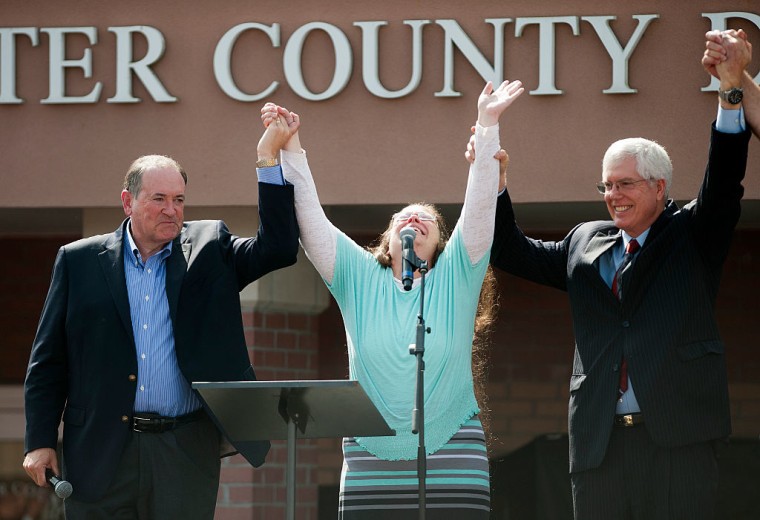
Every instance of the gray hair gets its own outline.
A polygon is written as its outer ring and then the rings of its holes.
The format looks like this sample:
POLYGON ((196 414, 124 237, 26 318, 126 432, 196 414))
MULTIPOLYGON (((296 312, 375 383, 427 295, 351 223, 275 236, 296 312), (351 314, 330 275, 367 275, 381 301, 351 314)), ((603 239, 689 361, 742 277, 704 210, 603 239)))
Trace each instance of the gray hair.
POLYGON ((602 165, 603 173, 627 159, 633 157, 636 161, 636 170, 643 179, 652 180, 665 180, 665 196, 667 200, 672 181, 672 163, 665 148, 653 141, 638 137, 618 140, 609 147, 605 153, 602 165))
POLYGON ((137 197, 141 189, 143 173, 152 168, 158 168, 169 167, 174 169, 180 173, 186 185, 187 183, 187 174, 178 162, 170 157, 162 155, 147 155, 138 158, 131 164, 124 179, 123 189, 128 191, 135 197, 137 197))

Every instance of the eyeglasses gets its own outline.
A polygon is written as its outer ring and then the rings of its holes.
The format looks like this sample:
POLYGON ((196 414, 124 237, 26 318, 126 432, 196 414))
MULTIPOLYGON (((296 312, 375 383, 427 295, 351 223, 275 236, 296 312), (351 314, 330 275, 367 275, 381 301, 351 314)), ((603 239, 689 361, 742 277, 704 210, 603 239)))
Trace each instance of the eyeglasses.
POLYGON ((423 221, 433 222, 437 220, 435 216, 425 211, 415 211, 411 212, 406 212, 398 213, 393 216, 393 220, 396 222, 401 222, 409 220, 412 216, 416 216, 418 220, 423 221))
POLYGON ((600 194, 604 194, 612 192, 614 186, 619 191, 624 192, 632 190, 634 187, 636 185, 643 182, 648 182, 654 179, 642 179, 640 180, 624 180, 613 182, 600 182, 596 184, 597 189, 600 194))

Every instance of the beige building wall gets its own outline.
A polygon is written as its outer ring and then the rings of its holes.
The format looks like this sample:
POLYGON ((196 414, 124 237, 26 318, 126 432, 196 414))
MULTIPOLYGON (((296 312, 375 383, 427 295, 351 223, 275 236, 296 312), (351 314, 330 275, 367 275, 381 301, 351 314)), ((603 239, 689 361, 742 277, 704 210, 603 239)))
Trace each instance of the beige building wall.
MULTIPOLYGON (((380 232, 392 208, 416 199, 441 204, 449 220, 456 216, 464 194, 467 166, 462 156, 476 113, 476 101, 486 79, 522 79, 527 91, 503 117, 500 137, 511 158, 509 187, 526 229, 565 230, 580 219, 605 218, 605 209, 594 187, 600 176, 601 157, 611 141, 636 135, 657 140, 671 152, 675 170, 673 196, 681 201, 695 197, 705 168, 710 128, 718 105, 712 82, 699 64, 706 31, 722 25, 745 28, 756 49, 750 72, 760 73, 760 7, 756 0, 585 1, 411 2, 229 0, 225 2, 51 0, 2 0, 0 12, 0 237, 82 236, 114 230, 123 217, 118 197, 123 176, 132 159, 147 153, 171 154, 189 173, 187 218, 224 218, 236 234, 254 234, 256 227, 255 146, 262 132, 258 112, 265 101, 273 101, 300 113, 303 123, 301 134, 327 215, 345 232, 364 234, 380 232), (377 81, 388 91, 405 89, 414 76, 414 27, 419 27, 419 82, 398 98, 374 94, 362 64, 374 55, 362 34, 378 29, 377 81), (219 44, 237 28, 248 27, 229 49, 229 62, 219 44), (244 102, 230 94, 230 80, 244 97, 254 98, 272 86, 272 92, 244 102), (229 82, 219 78, 229 63, 229 82)), ((564 383, 537 384, 521 381, 511 386, 491 385, 492 400, 510 423, 495 423, 507 452, 539 432, 563 429, 564 383), (545 404, 524 401, 542 391, 545 404)), ((318 314, 328 303, 327 291, 309 263, 302 257, 296 266, 269 276, 248 288, 242 296, 246 311, 318 314)), ((0 386, 0 478, 19 475, 23 408, 21 386, 0 386)), ((741 228, 760 229, 760 156, 756 138, 751 141, 741 228)), ((756 431, 757 387, 738 380, 731 393, 749 419, 736 422, 739 434, 756 431)), ((329 462, 318 477, 319 484, 337 483, 340 456, 332 440, 329 462)), ((343 376, 343 351, 331 361, 343 376)), ((238 512, 236 498, 229 498, 231 514, 238 512)))
MULTIPOLYGON (((505 114, 500 135, 511 156, 511 183, 516 202, 598 201, 593 185, 600 174, 601 155, 614 139, 641 135, 658 141, 671 151, 677 175, 673 195, 681 200, 694 197, 705 163, 710 125, 718 108, 715 93, 701 91, 712 83, 699 64, 705 31, 720 23, 745 28, 753 41, 760 42, 760 11, 754 1, 655 1, 514 2, 322 2, 228 1, 222 5, 208 2, 123 2, 7 0, 0 5, 2 60, 0 147, 0 208, 82 208, 114 206, 121 177, 132 159, 146 153, 166 153, 178 159, 190 173, 189 204, 197 206, 248 206, 256 202, 253 166, 256 143, 262 131, 258 112, 264 101, 274 101, 302 114, 302 142, 307 149, 324 204, 394 204, 421 199, 438 203, 461 203, 466 177, 463 153, 476 112, 476 98, 487 79, 522 79, 528 92, 505 114), (361 34, 377 21, 378 82, 387 90, 402 90, 413 76, 413 24, 420 25, 420 83, 402 98, 386 99, 370 92, 362 61, 372 54, 361 34), (234 100, 214 73, 227 65, 238 94, 253 97, 273 88, 262 100, 234 100), (251 24, 228 49, 230 60, 214 58, 240 24, 251 24), (613 60, 597 29, 603 25, 619 45, 617 60, 613 60), (325 101, 304 99, 308 96, 331 95, 325 101), (630 42, 627 64, 621 57, 630 42)), ((760 200, 760 177, 748 175, 746 199, 760 200)), ((758 153, 752 153, 749 171, 757 171, 758 153)))

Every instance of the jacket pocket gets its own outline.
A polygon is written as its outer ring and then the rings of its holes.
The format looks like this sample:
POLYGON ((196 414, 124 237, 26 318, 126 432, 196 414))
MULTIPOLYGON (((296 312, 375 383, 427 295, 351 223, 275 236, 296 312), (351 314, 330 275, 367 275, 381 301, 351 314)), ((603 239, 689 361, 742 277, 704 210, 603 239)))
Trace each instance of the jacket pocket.
POLYGON ((685 361, 694 360, 709 354, 718 354, 722 355, 724 352, 724 345, 722 341, 718 340, 711 340, 709 341, 695 342, 680 346, 677 349, 678 354, 681 359, 685 361))
POLYGON ((67 406, 63 416, 63 420, 65 424, 76 426, 80 426, 84 424, 85 418, 85 409, 67 406))

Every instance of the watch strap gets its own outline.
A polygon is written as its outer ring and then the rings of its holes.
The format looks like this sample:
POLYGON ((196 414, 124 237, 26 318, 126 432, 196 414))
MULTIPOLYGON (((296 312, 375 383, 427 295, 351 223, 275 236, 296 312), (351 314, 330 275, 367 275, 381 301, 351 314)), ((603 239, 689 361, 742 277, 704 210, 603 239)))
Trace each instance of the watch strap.
POLYGON ((274 157, 275 158, 261 159, 256 162, 256 167, 259 168, 273 167, 279 165, 279 161, 278 158, 274 157))

